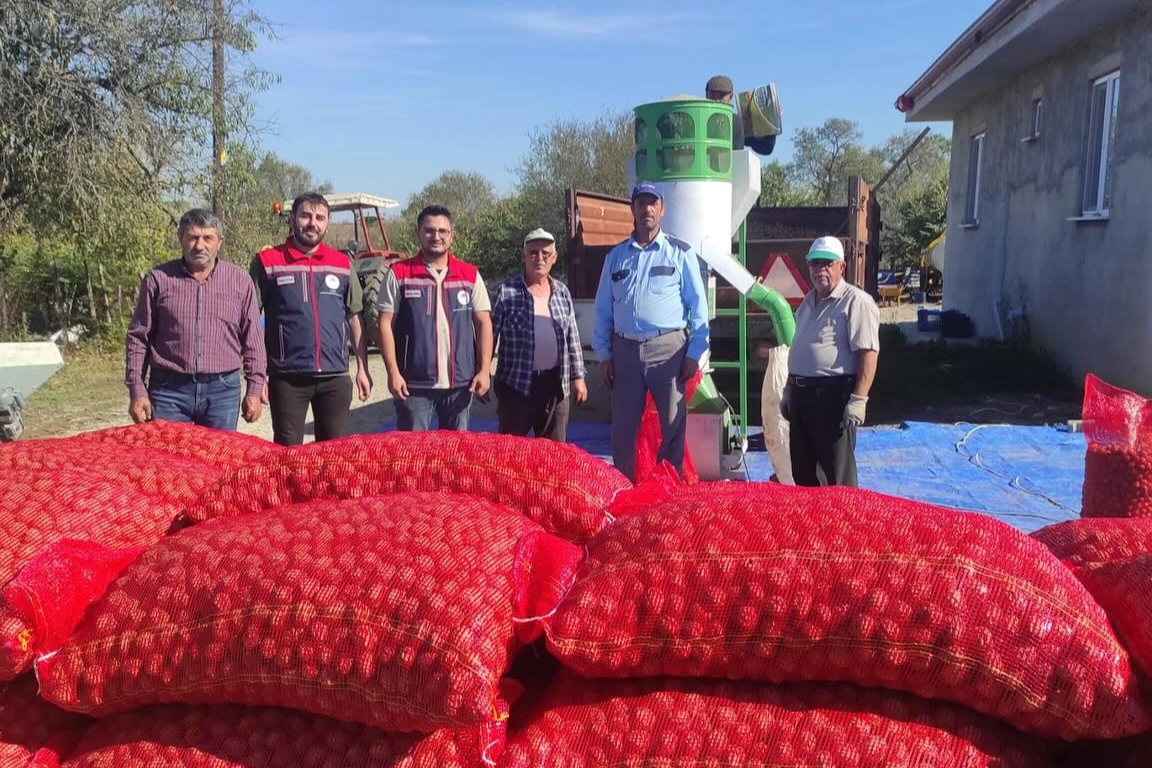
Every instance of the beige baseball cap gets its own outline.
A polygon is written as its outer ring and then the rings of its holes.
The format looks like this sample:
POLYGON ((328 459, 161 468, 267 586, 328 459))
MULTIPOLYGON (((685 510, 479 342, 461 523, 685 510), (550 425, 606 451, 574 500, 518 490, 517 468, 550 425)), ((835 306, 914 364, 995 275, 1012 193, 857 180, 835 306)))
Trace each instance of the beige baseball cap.
POLYGON ((550 233, 542 228, 537 228, 526 235, 524 239, 524 244, 536 240, 543 240, 551 242, 555 242, 555 237, 550 233))

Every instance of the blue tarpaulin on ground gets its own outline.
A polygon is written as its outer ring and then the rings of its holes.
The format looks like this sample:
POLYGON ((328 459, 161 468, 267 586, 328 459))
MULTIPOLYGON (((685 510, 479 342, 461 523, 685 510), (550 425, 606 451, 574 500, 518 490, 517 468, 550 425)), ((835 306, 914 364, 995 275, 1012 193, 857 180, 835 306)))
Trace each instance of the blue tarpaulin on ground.
MULTIPOLYGON (((987 513, 1026 532, 1079 516, 1086 445, 1083 435, 1045 426, 942 424, 909 421, 900 428, 864 428, 858 433, 857 454, 861 487, 941 506, 987 513)), ((568 428, 568 440, 589 452, 610 461, 609 425, 596 423, 571 423, 568 428)), ((749 480, 767 481, 773 472, 760 435, 753 433, 746 459, 749 480)), ((496 431, 496 422, 473 420, 472 431, 496 431)))

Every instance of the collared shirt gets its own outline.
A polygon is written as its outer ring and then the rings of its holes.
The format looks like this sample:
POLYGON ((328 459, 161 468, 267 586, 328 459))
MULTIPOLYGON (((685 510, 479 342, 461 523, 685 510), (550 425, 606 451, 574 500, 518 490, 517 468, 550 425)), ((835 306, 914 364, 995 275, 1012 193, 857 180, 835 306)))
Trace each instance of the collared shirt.
POLYGON ((822 376, 851 375, 857 372, 857 352, 864 350, 879 350, 879 308, 866 292, 841 279, 828 297, 818 301, 815 289, 809 292, 796 311, 796 329, 788 363, 789 373, 796 376, 822 376))
POLYGON ((266 354, 259 326, 259 308, 252 281, 245 269, 219 259, 206 280, 200 282, 189 273, 182 258, 153 267, 142 280, 136 308, 126 334, 126 383, 132 398, 147 396, 145 377, 149 369, 186 374, 213 374, 229 372, 243 368, 247 384, 246 396, 260 395, 265 387, 266 354))
MULTIPOLYGON (((451 383, 449 375, 451 352, 450 348, 451 336, 447 311, 442 300, 443 290, 436 290, 437 354, 437 379, 434 389, 448 389, 451 383)), ((396 313, 399 302, 399 281, 391 269, 386 269, 377 297, 377 308, 380 313, 396 313)), ((491 301, 481 275, 478 270, 472 293, 472 302, 473 312, 491 312, 491 301)), ((428 271, 436 282, 438 287, 443 284, 448 269, 427 267, 428 271)))
MULTIPOLYGON (((522 274, 505 279, 499 284, 493 312, 493 328, 497 349, 496 377, 526 396, 530 393, 535 354, 534 297, 529 291, 522 274)), ((571 380, 586 378, 586 371, 573 301, 569 290, 564 283, 549 277, 551 292, 548 304, 560 354, 561 379, 565 397, 569 396, 571 380)))
POLYGON ((632 238, 616 246, 606 256, 595 300, 595 325, 593 348, 601 361, 611 359, 612 334, 653 334, 688 328, 687 356, 698 361, 709 346, 707 298, 698 258, 692 247, 685 242, 661 232, 647 246, 641 246, 632 238))

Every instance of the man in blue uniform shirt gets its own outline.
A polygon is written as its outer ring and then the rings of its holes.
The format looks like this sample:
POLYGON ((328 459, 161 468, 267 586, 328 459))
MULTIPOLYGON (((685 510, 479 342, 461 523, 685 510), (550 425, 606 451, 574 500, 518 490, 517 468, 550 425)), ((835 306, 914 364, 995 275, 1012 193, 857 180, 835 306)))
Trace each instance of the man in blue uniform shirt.
POLYGON ((660 231, 665 203, 657 187, 647 182, 634 187, 631 195, 634 224, 633 236, 607 253, 596 296, 593 347, 598 357, 604 383, 611 389, 612 419, 611 435, 614 465, 629 478, 635 480, 635 446, 648 392, 652 394, 660 419, 662 438, 656 462, 667 460, 682 474, 686 427, 685 384, 695 375, 709 342, 706 295, 697 254, 687 243, 660 231))

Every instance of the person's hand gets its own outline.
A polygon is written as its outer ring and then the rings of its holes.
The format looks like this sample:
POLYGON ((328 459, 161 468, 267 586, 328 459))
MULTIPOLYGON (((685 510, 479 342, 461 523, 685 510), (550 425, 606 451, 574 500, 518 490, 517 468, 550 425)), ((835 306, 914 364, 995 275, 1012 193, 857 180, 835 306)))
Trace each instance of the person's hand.
POLYGON ((601 361, 600 366, 601 375, 606 386, 610 389, 614 387, 614 364, 612 359, 601 361))
POLYGON ((680 369, 679 378, 679 382, 687 382, 691 380, 699 370, 699 361, 686 356, 683 361, 680 369))
POLYGON ((409 396, 409 390, 406 382, 402 375, 397 371, 388 373, 388 389, 394 399, 403 400, 409 396))
POLYGON ((842 426, 860 427, 864 422, 868 397, 852 394, 844 410, 842 426))
POLYGON ((787 421, 791 422, 791 406, 792 390, 791 386, 786 385, 783 391, 779 407, 781 416, 787 421))
POLYGON ((266 379, 264 385, 260 398, 260 402, 265 405, 269 404, 268 389, 268 383, 266 379))
POLYGON ((476 374, 471 381, 469 391, 482 400, 486 397, 489 391, 491 383, 491 378, 489 373, 481 371, 476 374))
POLYGON ((261 416, 264 400, 263 396, 257 395, 249 395, 244 398, 241 410, 243 419, 248 423, 252 423, 258 420, 261 416))
POLYGON ((358 367, 356 378, 356 384, 360 401, 362 402, 367 401, 371 394, 373 386, 373 381, 366 367, 358 367))
POLYGON ((586 383, 583 378, 573 380, 571 388, 573 400, 578 405, 587 402, 588 398, 588 391, 586 383))
POLYGON ((150 400, 146 395, 131 399, 129 413, 134 423, 138 424, 152 420, 152 405, 150 400))

